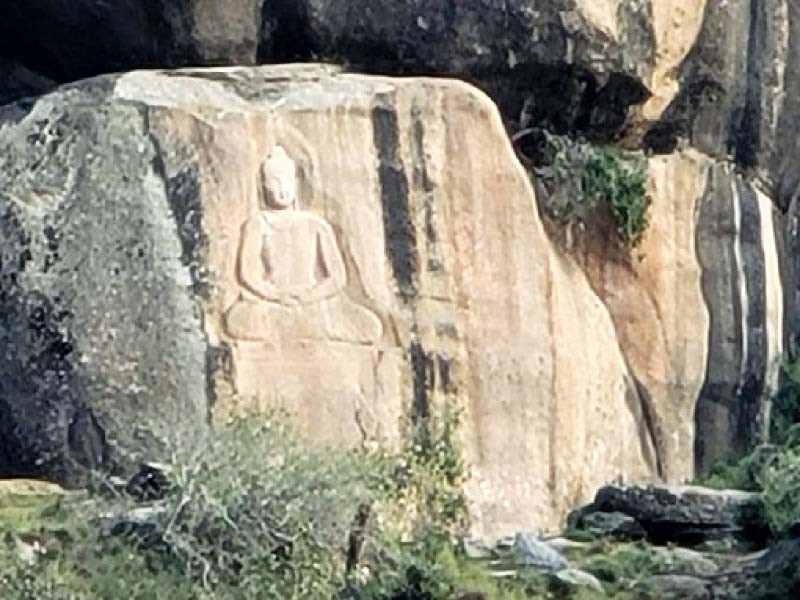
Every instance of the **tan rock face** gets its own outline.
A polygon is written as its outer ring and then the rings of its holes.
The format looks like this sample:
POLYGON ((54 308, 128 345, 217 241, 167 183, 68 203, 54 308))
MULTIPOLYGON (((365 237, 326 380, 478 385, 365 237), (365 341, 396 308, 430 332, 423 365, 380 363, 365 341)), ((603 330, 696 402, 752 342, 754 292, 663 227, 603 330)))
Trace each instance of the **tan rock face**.
POLYGON ((614 322, 624 356, 636 379, 650 415, 662 473, 669 481, 685 481, 693 476, 694 407, 704 379, 707 360, 709 316, 701 288, 702 271, 695 246, 696 233, 696 213, 706 185, 707 159, 696 153, 688 152, 650 159, 649 165, 650 194, 652 201, 649 226, 640 244, 632 251, 620 248, 612 230, 602 237, 593 232, 580 238, 579 260, 593 287, 608 308, 614 322))
POLYGON ((764 434, 767 401, 777 388, 783 346, 784 302, 773 205, 769 198, 731 169, 698 152, 689 150, 649 159, 649 194, 652 201, 648 227, 640 244, 632 249, 622 248, 612 227, 596 224, 575 236, 571 251, 612 317, 622 352, 644 403, 658 456, 659 473, 669 482, 684 482, 694 477, 696 468, 705 469, 726 456, 733 448, 742 453, 764 434))
POLYGON ((151 125, 161 147, 184 148, 198 165, 210 289, 202 311, 210 344, 229 349, 229 368, 217 376, 218 412, 246 405, 281 404, 298 415, 307 430, 322 438, 357 441, 366 436, 396 440, 401 415, 449 401, 464 409, 462 435, 471 477, 467 489, 477 532, 497 534, 531 526, 554 527, 572 505, 607 480, 652 478, 656 469, 650 433, 610 317, 579 268, 555 250, 543 231, 530 182, 513 153, 494 103, 473 88, 455 81, 374 78, 297 68, 250 71, 250 77, 267 77, 275 99, 244 100, 230 91, 243 71, 217 71, 213 76, 133 73, 118 80, 117 94, 128 99, 145 97, 152 110, 151 125))

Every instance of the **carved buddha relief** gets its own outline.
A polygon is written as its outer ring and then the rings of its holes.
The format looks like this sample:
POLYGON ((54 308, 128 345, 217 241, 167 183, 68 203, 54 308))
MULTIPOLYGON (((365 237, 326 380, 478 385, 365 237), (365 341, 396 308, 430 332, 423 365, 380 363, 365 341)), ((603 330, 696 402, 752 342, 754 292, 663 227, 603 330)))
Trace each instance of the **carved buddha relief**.
POLYGON ((275 146, 261 168, 260 179, 263 202, 261 209, 243 224, 237 264, 238 278, 242 288, 241 296, 225 313, 225 327, 234 339, 268 342, 276 346, 292 341, 321 340, 367 345, 375 343, 382 334, 381 320, 370 310, 353 302, 345 295, 346 275, 343 257, 331 225, 321 217, 297 207, 297 171, 295 163, 281 146, 275 146))

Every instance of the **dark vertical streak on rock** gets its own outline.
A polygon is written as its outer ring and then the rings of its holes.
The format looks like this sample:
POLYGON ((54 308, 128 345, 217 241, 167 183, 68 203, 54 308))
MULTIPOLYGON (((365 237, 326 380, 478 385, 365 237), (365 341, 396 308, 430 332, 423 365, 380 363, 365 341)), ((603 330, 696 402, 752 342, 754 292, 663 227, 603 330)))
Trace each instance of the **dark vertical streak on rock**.
POLYGON ((201 185, 198 165, 194 164, 185 167, 172 177, 167 172, 159 140, 151 129, 150 116, 148 110, 143 110, 146 131, 155 151, 152 168, 155 173, 164 183, 166 196, 176 223, 176 228, 182 251, 181 263, 188 268, 190 273, 193 293, 206 299, 209 290, 204 271, 204 254, 208 244, 208 239, 203 226, 203 209, 201 197, 201 185))
POLYGON ((379 172, 386 250, 398 288, 398 293, 405 303, 410 303, 417 293, 416 280, 418 261, 416 246, 416 233, 411 219, 409 200, 409 185, 399 153, 399 129, 396 111, 392 105, 392 98, 386 95, 378 96, 377 103, 372 112, 374 143, 379 162, 379 172))
POLYGON ((220 373, 225 376, 231 372, 232 349, 226 342, 222 342, 219 346, 214 346, 209 344, 206 350, 206 395, 208 403, 208 421, 211 422, 214 408, 218 399, 216 385, 217 374, 220 373))
POLYGON ((415 105, 411 110, 412 130, 412 145, 411 149, 413 165, 413 182, 415 190, 421 193, 423 197, 425 248, 425 264, 428 271, 433 272, 439 272, 443 270, 443 264, 438 251, 438 234, 436 212, 436 197, 434 192, 436 187, 429 174, 425 146, 425 127, 421 110, 415 105))
POLYGON ((759 148, 761 143, 760 128, 762 117, 762 80, 761 73, 764 68, 763 57, 767 55, 764 46, 766 40, 763 21, 766 16, 762 13, 761 0, 751 0, 747 58, 747 84, 745 101, 740 120, 734 120, 733 125, 736 129, 733 133, 733 152, 736 162, 746 167, 754 167, 757 163, 759 148))
POLYGON ((430 358, 422 346, 417 342, 413 342, 409 349, 409 360, 412 368, 413 384, 413 407, 412 418, 415 423, 427 420, 430 416, 430 406, 429 391, 431 386, 430 369, 430 358))
POLYGON ((198 166, 194 164, 185 168, 175 175, 166 179, 166 193, 175 218, 182 249, 181 262, 189 268, 192 284, 192 291, 199 296, 206 298, 210 289, 204 275, 203 256, 208 240, 203 228, 202 217, 201 189, 198 166))
POLYGON ((767 364, 766 288, 765 258, 761 230, 761 218, 756 194, 753 188, 740 179, 736 183, 740 200, 741 212, 741 230, 740 234, 743 263, 747 285, 747 320, 745 327, 747 334, 747 350, 739 395, 738 409, 737 438, 744 447, 755 445, 759 440, 763 397, 767 364))
POLYGON ((421 112, 419 108, 415 106, 411 111, 413 135, 412 154, 414 163, 413 167, 414 185, 426 193, 430 193, 435 189, 429 175, 427 165, 427 160, 425 154, 425 130, 421 112))
POLYGON ((628 391, 625 396, 626 403, 630 406, 633 414, 638 412, 637 408, 641 410, 644 426, 644 430, 640 432, 640 446, 643 456, 649 456, 648 439, 652 442, 654 466, 657 476, 662 479, 665 474, 663 462, 664 446, 669 443, 668 436, 663 427, 658 424, 655 417, 657 413, 656 408, 653 404, 651 396, 647 389, 633 374, 633 370, 628 366, 626 360, 626 367, 631 376, 632 382, 628 384, 628 391))

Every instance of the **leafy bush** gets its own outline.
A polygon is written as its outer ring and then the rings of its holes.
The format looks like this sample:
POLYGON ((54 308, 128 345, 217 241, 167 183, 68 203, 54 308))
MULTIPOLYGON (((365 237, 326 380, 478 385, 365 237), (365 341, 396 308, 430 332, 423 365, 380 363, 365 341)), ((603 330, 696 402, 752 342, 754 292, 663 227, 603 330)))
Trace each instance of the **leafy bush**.
POLYGON ((726 459, 717 463, 706 473, 696 479, 696 484, 715 489, 736 489, 748 491, 761 491, 761 485, 759 481, 761 465, 751 453, 743 457, 726 459))
POLYGON ((544 133, 544 150, 539 154, 542 162, 536 169, 537 178, 544 187, 543 209, 550 218, 566 225, 587 225, 598 217, 598 211, 607 210, 613 219, 619 239, 627 245, 634 246, 639 243, 648 225, 648 213, 651 200, 646 191, 646 162, 643 156, 624 152, 612 147, 600 147, 544 133))
POLYGON ((388 456, 385 462, 395 468, 395 473, 383 478, 393 486, 393 499, 417 513, 404 518, 413 522, 413 528, 427 536, 438 535, 445 537, 459 536, 467 524, 467 509, 463 489, 467 475, 458 434, 461 412, 449 403, 431 407, 431 412, 423 418, 411 416, 405 420, 404 445, 399 456, 388 456))
POLYGON ((459 555, 450 544, 436 537, 418 541, 404 548, 397 557, 399 561, 394 571, 386 571, 371 580, 354 595, 347 596, 347 600, 450 600, 471 594, 476 597, 494 600, 521 600, 529 598, 548 599, 570 598, 571 594, 555 593, 551 590, 551 579, 548 575, 535 570, 520 573, 514 577, 498 578, 492 575, 484 564, 459 555))
POLYGON ((617 228, 617 232, 625 243, 635 246, 641 239, 648 225, 648 211, 650 199, 646 192, 646 173, 643 161, 625 161, 618 150, 608 147, 597 149, 591 154, 585 166, 582 176, 582 187, 587 196, 606 203, 611 209, 617 228))
MULTIPOLYGON (((172 460, 172 490, 164 500, 158 526, 170 556, 187 577, 201 582, 203 588, 210 591, 220 586, 236 586, 236 597, 315 598, 332 597, 345 578, 348 545, 357 514, 378 500, 377 469, 366 457, 356 452, 315 446, 299 435, 280 417, 237 416, 200 444, 178 444, 172 460)), ((371 531, 365 530, 363 544, 369 544, 371 531)))
POLYGON ((781 383, 778 391, 773 397, 770 418, 770 440, 776 443, 782 443, 786 441, 788 430, 795 424, 800 423, 800 359, 788 359, 783 362, 781 373, 781 383))
POLYGON ((772 459, 763 469, 759 477, 764 503, 764 509, 766 520, 774 533, 778 535, 800 521, 800 449, 793 447, 785 447, 781 452, 776 454, 772 459))
POLYGON ((3 561, 0 570, 0 588, 4 600, 70 600, 66 593, 59 590, 58 584, 48 578, 44 577, 30 565, 6 556, 3 561))

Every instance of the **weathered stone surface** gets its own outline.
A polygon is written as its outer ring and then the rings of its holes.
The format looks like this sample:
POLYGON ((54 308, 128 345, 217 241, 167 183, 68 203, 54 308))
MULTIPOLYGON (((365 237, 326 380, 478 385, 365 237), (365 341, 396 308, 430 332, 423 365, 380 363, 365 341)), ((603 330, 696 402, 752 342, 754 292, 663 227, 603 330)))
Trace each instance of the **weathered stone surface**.
POLYGON ((572 260, 558 253, 544 233, 528 178, 513 154, 495 105, 476 89, 454 81, 357 76, 318 66, 171 72, 140 72, 88 81, 44 97, 29 107, 11 106, 3 112, 0 128, 0 208, 6 233, 2 238, 2 411, 3 469, 59 474, 68 479, 86 467, 136 463, 161 434, 155 424, 192 423, 200 431, 210 404, 215 415, 244 406, 282 404, 296 414, 310 433, 329 440, 396 439, 400 415, 413 411, 424 417, 446 402, 464 408, 462 438, 472 477, 466 487, 478 532, 501 534, 532 526, 552 527, 576 500, 613 478, 652 478, 655 474, 654 452, 637 389, 629 375, 608 313, 572 260))
POLYGON ((645 530, 651 540, 657 543, 673 542, 684 543, 695 543, 709 539, 732 536, 746 539, 763 534, 763 524, 760 519, 764 507, 759 494, 732 490, 722 491, 693 486, 654 486, 640 487, 607 486, 599 490, 592 505, 583 509, 586 515, 596 511, 624 513, 636 519, 645 530))
POLYGON ((753 446, 763 425, 764 401, 774 380, 770 353, 795 344, 800 314, 796 189, 798 184, 796 164, 798 99, 798 5, 785 0, 763 2, 708 0, 696 41, 675 73, 680 88, 644 140, 658 150, 671 152, 678 137, 704 154, 722 162, 711 171, 705 204, 713 214, 700 215, 699 231, 721 230, 721 221, 735 237, 727 262, 735 265, 739 275, 710 274, 715 287, 704 285, 712 319, 708 373, 698 403, 696 456, 699 469, 705 469, 718 458, 753 446), (772 319, 759 318, 765 298, 772 319), (774 267, 780 272, 778 286, 768 280, 774 267), (734 163, 749 176, 747 180, 724 162, 734 163), (784 325, 774 327, 778 309, 784 325), (778 308, 772 300, 778 294, 782 301, 778 308), (753 243, 761 227, 761 244, 753 243), (734 369, 742 372, 738 380, 731 375, 734 369), (725 303, 717 304, 723 294, 729 296, 725 303))
POLYGON ((691 417, 701 388, 707 362, 709 312, 702 290, 703 267, 697 259, 697 230, 696 216, 705 185, 707 167, 702 157, 692 152, 651 159, 649 163, 649 190, 652 200, 649 226, 639 246, 632 251, 619 245, 614 228, 595 227, 577 235, 571 251, 612 316, 624 355, 638 386, 647 410, 649 427, 657 444, 659 472, 670 481, 685 481, 693 476, 694 462, 691 450, 694 439, 694 423, 691 417))
POLYGON ((695 417, 696 428, 695 456, 698 469, 704 469, 732 452, 743 453, 765 438, 767 401, 778 387, 783 347, 785 323, 784 289, 778 232, 785 222, 765 194, 724 165, 716 165, 709 171, 707 184, 698 214, 698 258, 703 268, 703 294, 710 313, 709 354, 703 386, 700 392, 695 417))

